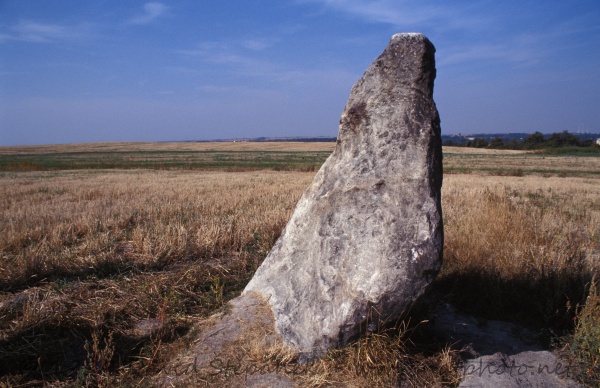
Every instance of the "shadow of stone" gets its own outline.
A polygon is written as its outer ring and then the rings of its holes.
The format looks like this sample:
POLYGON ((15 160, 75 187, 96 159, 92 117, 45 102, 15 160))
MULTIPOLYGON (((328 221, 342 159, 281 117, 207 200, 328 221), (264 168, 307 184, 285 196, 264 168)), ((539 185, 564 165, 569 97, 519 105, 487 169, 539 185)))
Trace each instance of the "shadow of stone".
MULTIPOLYGON (((14 376, 21 375, 21 379, 32 381, 38 380, 45 381, 62 380, 76 376, 84 366, 89 355, 84 345, 92 343, 94 328, 90 325, 72 327, 51 323, 37 325, 15 333, 0 340, 0 376, 14 376)), ((141 350, 150 343, 151 339, 160 339, 162 343, 169 343, 184 335, 189 331, 189 327, 175 327, 168 330, 158 331, 159 327, 154 327, 142 330, 136 326, 129 335, 119 332, 113 332, 112 346, 114 347, 114 353, 108 370, 113 371, 138 360, 141 350)), ((100 347, 104 349, 106 336, 100 338, 100 347)))
POLYGON ((449 303, 462 313, 489 320, 508 321, 524 326, 538 333, 544 347, 548 346, 552 336, 561 335, 573 329, 574 307, 585 302, 593 274, 581 267, 564 270, 549 269, 546 273, 524 273, 508 278, 502 277, 488 270, 474 269, 440 275, 431 285, 427 299, 436 303, 449 303))
POLYGON ((31 287, 37 286, 60 279, 70 281, 89 278, 101 279, 106 278, 120 274, 125 274, 134 271, 151 270, 158 271, 165 267, 158 265, 135 265, 133 260, 122 260, 118 258, 109 257, 90 266, 77 268, 73 269, 65 267, 40 269, 33 272, 25 272, 20 276, 0 281, 0 292, 10 292, 15 293, 31 287))
POLYGON ((443 274, 434 281, 423 297, 418 300, 413 308, 414 316, 429 321, 419 329, 416 340, 427 338, 440 347, 446 344, 459 351, 464 361, 462 387, 521 387, 525 386, 578 387, 578 383, 571 379, 575 368, 554 352, 549 351, 552 341, 558 336, 568 333, 573 327, 575 310, 574 306, 585 302, 592 274, 577 267, 567 270, 550 270, 546 273, 520 274, 512 278, 504 279, 484 270, 463 271, 459 273, 443 274))
POLYGON ((534 351, 543 350, 539 335, 535 332, 517 324, 509 322, 494 320, 489 320, 458 312, 456 308, 448 303, 436 306, 430 321, 430 329, 446 342, 462 349, 462 356, 467 359, 484 355, 489 355, 499 352, 506 354, 515 354, 526 351, 534 351))
POLYGON ((15 375, 26 375, 28 380, 33 379, 53 379, 73 375, 84 363, 87 357, 84 347, 87 338, 83 332, 52 325, 39 325, 35 329, 25 330, 0 340, 0 376, 15 375))

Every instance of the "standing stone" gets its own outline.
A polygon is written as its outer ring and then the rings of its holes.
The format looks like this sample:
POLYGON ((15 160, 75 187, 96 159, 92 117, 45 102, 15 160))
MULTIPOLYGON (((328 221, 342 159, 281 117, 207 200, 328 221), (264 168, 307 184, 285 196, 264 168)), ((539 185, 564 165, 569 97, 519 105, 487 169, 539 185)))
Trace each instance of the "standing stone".
POLYGON ((395 34, 386 48, 354 86, 341 118, 336 149, 315 176, 314 181, 300 199, 290 220, 279 239, 244 291, 262 294, 267 299, 275 318, 275 325, 285 344, 297 350, 306 358, 320 357, 330 348, 347 343, 366 329, 374 330, 383 323, 393 321, 421 294, 440 269, 443 245, 443 231, 441 207, 442 159, 439 116, 432 97, 435 74, 434 46, 424 35, 415 33, 395 34))

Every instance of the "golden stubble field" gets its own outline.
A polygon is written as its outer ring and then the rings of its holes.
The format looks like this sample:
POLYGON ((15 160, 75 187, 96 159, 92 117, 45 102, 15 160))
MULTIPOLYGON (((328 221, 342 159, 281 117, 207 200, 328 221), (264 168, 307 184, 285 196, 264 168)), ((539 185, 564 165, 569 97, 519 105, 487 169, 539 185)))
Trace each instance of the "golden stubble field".
MULTIPOLYGON (((225 302, 239 294, 284 227, 300 195, 311 182, 315 172, 261 170, 239 172, 142 169, 82 170, 0 172, 0 385, 37 384, 107 386, 144 383, 193 339, 187 331, 198 321, 223 308, 225 302)), ((432 295, 465 311, 487 318, 512 320, 544 334, 548 346, 563 350, 579 367, 577 378, 588 383, 599 377, 600 299, 591 285, 593 275, 600 270, 600 178, 596 173, 579 175, 572 158, 554 157, 560 176, 547 173, 521 176, 494 175, 474 169, 468 174, 453 173, 444 176, 443 199, 445 230, 444 268, 431 287, 432 295)), ((388 386, 399 378, 414 386, 455 385, 460 377, 460 350, 447 343, 422 344, 412 327, 424 318, 409 316, 399 329, 365 338, 343 351, 335 351, 301 377, 293 376, 302 385, 388 386)), ((512 153, 492 152, 479 157, 496 166, 511 158, 512 153)), ((595 170, 598 158, 578 158, 580 171, 595 170)), ((295 152, 314 151, 317 143, 294 144, 295 152)), ((230 153, 250 144, 230 143, 230 153)), ((88 150, 107 146, 94 144, 77 146, 88 150)), ((135 145, 152 151, 152 144, 135 145)), ((156 145, 178 150, 173 144, 156 145)), ((49 146, 43 153, 59 152, 49 146)), ((527 171, 526 159, 518 168, 527 171)))

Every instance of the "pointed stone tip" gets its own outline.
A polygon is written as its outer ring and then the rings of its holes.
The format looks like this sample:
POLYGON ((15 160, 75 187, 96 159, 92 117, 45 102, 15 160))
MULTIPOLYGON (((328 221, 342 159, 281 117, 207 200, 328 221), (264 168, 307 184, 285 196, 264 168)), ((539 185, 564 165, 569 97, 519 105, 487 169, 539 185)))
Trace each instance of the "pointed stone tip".
POLYGON ((407 33, 397 33, 393 35, 391 40, 393 41, 398 40, 409 38, 416 38, 420 40, 428 40, 426 36, 421 33, 415 32, 409 32, 407 33))
POLYGON ((432 53, 435 53, 435 47, 431 41, 423 34, 418 32, 410 32, 406 33, 397 33, 393 35, 389 43, 389 46, 395 46, 416 45, 430 48, 432 53))

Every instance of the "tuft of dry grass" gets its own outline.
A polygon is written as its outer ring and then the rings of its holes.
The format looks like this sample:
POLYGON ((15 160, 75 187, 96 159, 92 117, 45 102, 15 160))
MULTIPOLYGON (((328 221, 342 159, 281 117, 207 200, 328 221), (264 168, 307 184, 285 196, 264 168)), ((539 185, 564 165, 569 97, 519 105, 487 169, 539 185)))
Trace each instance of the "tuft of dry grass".
POLYGON ((311 364, 303 375, 296 377, 301 386, 314 387, 338 386, 343 387, 362 387, 366 386, 381 387, 399 386, 408 387, 426 387, 457 386, 461 379, 460 367, 462 363, 459 351, 446 346, 432 353, 424 351, 411 341, 411 335, 415 328, 409 326, 410 320, 402 321, 395 328, 388 328, 378 333, 369 333, 343 349, 337 349, 330 351, 326 357, 311 364))

